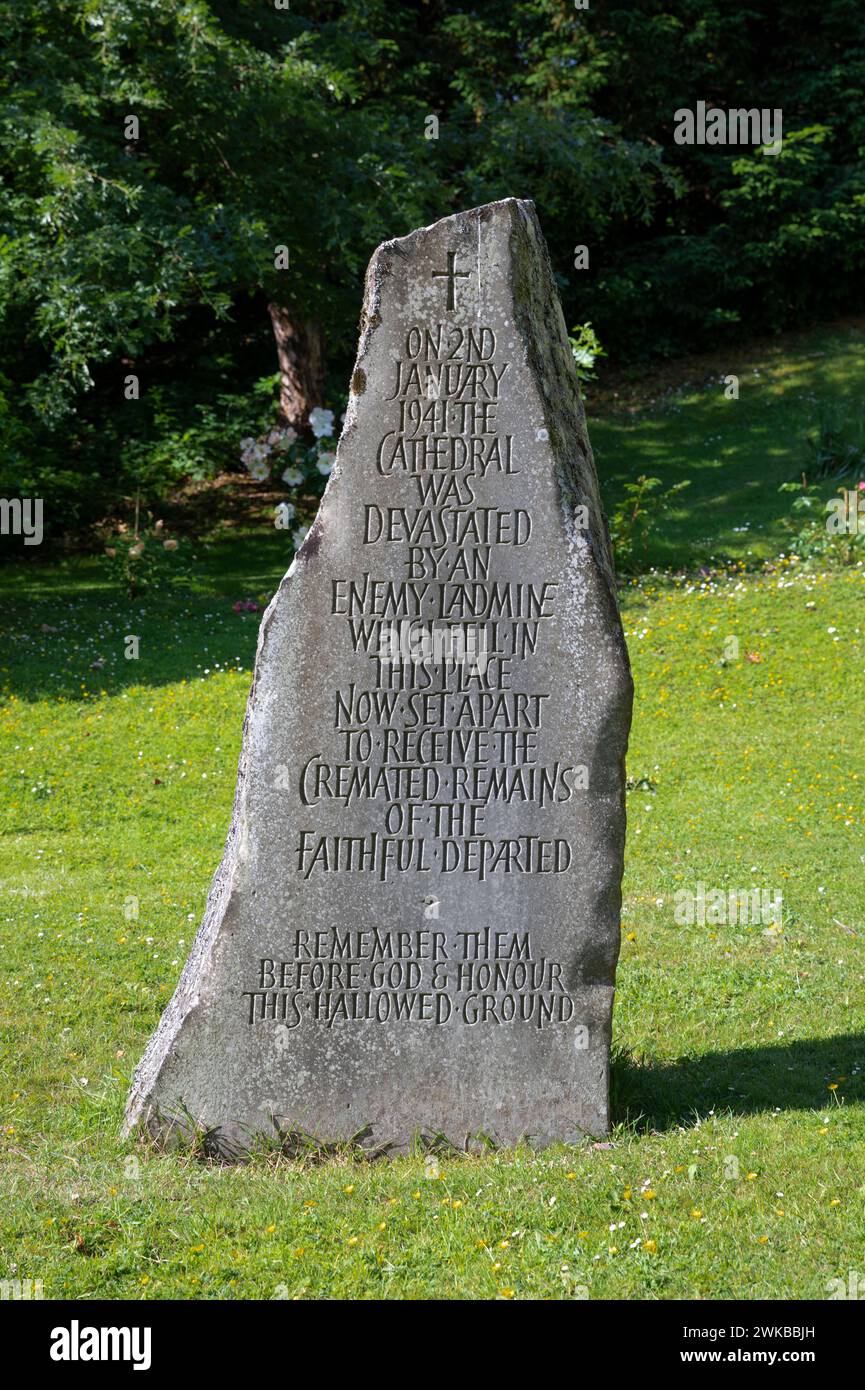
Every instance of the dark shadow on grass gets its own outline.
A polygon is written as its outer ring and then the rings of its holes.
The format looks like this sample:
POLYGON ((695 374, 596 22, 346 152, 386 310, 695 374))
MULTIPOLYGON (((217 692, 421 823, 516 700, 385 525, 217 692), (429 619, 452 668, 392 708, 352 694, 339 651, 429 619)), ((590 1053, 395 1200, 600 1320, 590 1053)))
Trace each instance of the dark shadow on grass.
MULTIPOLYGON (((663 488, 687 480, 688 489, 677 496, 669 513, 655 517, 639 559, 640 567, 693 568, 714 559, 737 558, 751 565, 788 547, 789 498, 778 495, 779 485, 812 469, 808 439, 825 409, 835 412, 857 434, 861 417, 861 326, 852 324, 845 328, 786 338, 755 353, 746 345, 730 348, 730 365, 719 370, 718 362, 708 378, 683 384, 682 390, 650 401, 644 410, 627 412, 605 410, 596 416, 589 396, 589 428, 600 479, 602 499, 608 516, 622 497, 624 485, 642 473, 660 478, 663 488), (742 373, 741 399, 726 400, 723 385, 726 372, 742 373)), ((834 485, 826 483, 824 500, 834 495, 834 485)))
POLYGON ((815 1110, 828 1113, 841 1101, 846 1105, 865 1102, 865 1034, 846 1034, 822 1039, 806 1039, 775 1045, 700 1054, 671 1061, 654 1061, 620 1052, 613 1057, 611 1090, 613 1122, 633 1125, 639 1130, 663 1130, 692 1123, 696 1116, 704 1117, 711 1111, 746 1115, 781 1110, 815 1110))
POLYGON ((58 562, 0 566, 0 693, 11 693, 23 700, 58 699, 80 701, 101 694, 114 695, 131 686, 156 687, 239 667, 251 673, 264 604, 277 588, 294 554, 286 533, 274 531, 272 535, 233 535, 200 550, 189 586, 149 590, 132 598, 109 579, 105 566, 98 556, 74 556, 58 562), (139 637, 138 659, 126 658, 127 634, 139 637), (234 611, 237 602, 254 604, 252 610, 234 611))

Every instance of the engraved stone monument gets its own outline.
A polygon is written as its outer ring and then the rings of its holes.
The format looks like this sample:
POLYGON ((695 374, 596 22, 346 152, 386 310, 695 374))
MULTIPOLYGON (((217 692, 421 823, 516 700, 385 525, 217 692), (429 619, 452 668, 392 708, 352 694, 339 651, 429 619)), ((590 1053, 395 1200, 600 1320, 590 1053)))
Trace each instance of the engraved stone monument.
POLYGON ((625 833, 624 768, 633 690, 616 597, 610 549, 574 366, 544 242, 531 202, 509 199, 453 216, 378 247, 368 271, 359 350, 337 459, 314 525, 264 616, 243 737, 232 825, 199 932, 177 987, 135 1075, 126 1122, 156 1131, 195 1120, 231 1149, 277 1127, 328 1141, 364 1134, 371 1143, 404 1148, 417 1135, 542 1142, 607 1131, 611 1023, 625 833))

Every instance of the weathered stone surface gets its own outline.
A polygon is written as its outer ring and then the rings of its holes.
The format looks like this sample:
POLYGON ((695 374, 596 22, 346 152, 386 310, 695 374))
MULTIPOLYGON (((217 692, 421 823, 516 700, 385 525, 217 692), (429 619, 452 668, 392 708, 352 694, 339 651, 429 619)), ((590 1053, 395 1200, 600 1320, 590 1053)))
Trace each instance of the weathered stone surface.
POLYGON ((624 764, 633 690, 616 601, 609 543, 574 369, 545 248, 532 203, 510 199, 454 216, 378 248, 371 262, 350 404, 336 462, 316 522, 263 619, 245 726, 232 826, 202 924, 177 989, 135 1075, 126 1121, 158 1130, 184 1114, 212 1130, 225 1146, 277 1124, 327 1140, 350 1137, 367 1125, 372 1143, 404 1146, 417 1134, 443 1135, 457 1143, 480 1131, 500 1141, 566 1139, 608 1128, 608 1066, 624 836, 624 764), (451 655, 420 645, 459 625, 451 655), (403 644, 403 661, 381 659, 403 644))

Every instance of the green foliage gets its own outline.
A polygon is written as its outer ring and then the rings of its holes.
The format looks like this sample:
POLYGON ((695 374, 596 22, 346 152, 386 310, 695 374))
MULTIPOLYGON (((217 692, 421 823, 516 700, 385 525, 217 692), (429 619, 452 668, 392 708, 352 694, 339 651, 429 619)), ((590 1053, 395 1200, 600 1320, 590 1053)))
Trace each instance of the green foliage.
POLYGON ((625 139, 657 141, 677 182, 677 198, 660 197, 653 208, 649 236, 617 222, 606 236, 596 275, 578 277, 585 288, 582 311, 590 315, 615 358, 664 354, 715 344, 734 333, 773 330, 862 305, 865 291, 859 270, 865 257, 865 18, 856 0, 828 0, 816 8, 805 0, 792 0, 780 7, 767 4, 705 6, 704 0, 656 0, 628 8, 618 0, 592 0, 588 27, 603 59, 592 100, 594 111, 612 121, 625 139), (699 100, 719 108, 754 108, 783 111, 783 146, 776 156, 742 146, 676 145, 670 136, 676 110, 694 110, 699 100))
POLYGON ((568 339, 572 352, 578 377, 585 395, 586 383, 596 378, 595 365, 598 359, 607 355, 600 342, 591 324, 588 322, 574 327, 568 339))
POLYGON ((351 364, 364 267, 375 244, 466 206, 511 194, 536 199, 569 322, 592 323, 611 358, 621 361, 700 347, 737 332, 771 329, 865 302, 865 20, 856 0, 706 8, 703 0, 651 0, 634 8, 603 0, 580 12, 564 0, 478 0, 469 8, 442 0, 419 6, 392 0, 315 0, 287 10, 251 0, 0 0, 5 49, 0 75, 0 447, 2 488, 45 495, 47 527, 64 531, 125 505, 139 488, 156 497, 178 480, 237 466, 238 439, 270 428, 254 386, 275 371, 268 301, 324 327, 331 400, 344 386, 351 364), (674 112, 698 102, 784 109, 781 152, 674 144, 674 112), (591 269, 573 269, 576 243, 589 245, 591 269), (123 386, 129 374, 140 380, 140 401, 128 401, 123 386), (290 269, 276 268, 279 246, 289 249, 290 269), (426 139, 431 114, 438 120, 438 138, 426 139))
POLYGON ((816 429, 808 434, 807 443, 810 459, 806 475, 814 481, 830 478, 836 479, 844 477, 856 471, 865 472, 865 436, 862 416, 856 424, 851 424, 847 413, 836 407, 824 405, 821 409, 816 429))
POLYGON ((118 453, 123 473, 145 497, 155 501, 183 479, 204 480, 234 462, 238 451, 238 441, 246 432, 263 430, 274 417, 277 377, 272 374, 252 384, 246 393, 219 391, 213 399, 186 409, 186 402, 165 385, 154 387, 147 404, 146 424, 140 435, 127 434, 118 439, 118 453))
POLYGON ((839 568, 865 562, 865 446, 861 422, 852 426, 848 414, 836 406, 823 402, 819 413, 817 426, 808 432, 806 439, 809 461, 799 480, 789 480, 780 485, 779 492, 792 495, 790 511, 782 520, 783 529, 790 538, 788 547, 791 554, 798 556, 808 568, 820 567, 839 568), (838 480, 853 474, 853 486, 836 488, 838 496, 827 499, 825 489, 826 479, 838 480))
POLYGON ((150 516, 140 525, 140 506, 136 499, 135 520, 132 528, 121 522, 105 549, 105 569, 113 584, 131 600, 146 593, 154 594, 164 590, 188 590, 192 582, 194 561, 191 540, 170 535, 163 521, 150 516))
POLYGON ((690 485, 689 480, 682 480, 660 491, 662 484, 660 478, 641 475, 635 480, 623 482, 620 495, 615 500, 610 517, 610 531, 617 569, 621 572, 628 572, 638 568, 645 559, 650 531, 657 525, 659 518, 670 510, 672 499, 690 485))
POLYGON ((839 497, 826 501, 822 490, 804 481, 783 483, 778 491, 794 494, 790 515, 783 521, 790 536, 789 551, 800 558, 807 568, 838 568, 865 563, 865 480, 853 489, 838 488, 839 497), (857 509, 862 498, 862 513, 857 509))

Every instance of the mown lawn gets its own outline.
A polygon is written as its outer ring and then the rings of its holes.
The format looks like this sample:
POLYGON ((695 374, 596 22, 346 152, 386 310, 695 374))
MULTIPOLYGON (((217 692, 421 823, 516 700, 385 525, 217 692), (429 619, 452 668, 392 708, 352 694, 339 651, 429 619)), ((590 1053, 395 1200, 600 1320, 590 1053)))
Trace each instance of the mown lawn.
MULTIPOLYGON (((865 1271, 865 767, 862 760, 865 677, 865 571, 810 576, 785 560, 768 573, 673 579, 648 574, 624 588, 622 606, 638 691, 629 765, 629 837, 615 1031, 615 1130, 608 1145, 388 1161, 259 1159, 241 1168, 220 1167, 117 1138, 130 1074, 174 984, 195 931, 226 830, 259 616, 234 612, 232 602, 271 591, 285 566, 290 540, 277 532, 198 544, 196 592, 127 601, 109 589, 97 558, 9 567, 0 577, 3 623, 0 816, 0 973, 3 1017, 0 1278, 42 1279, 45 1297, 826 1298, 828 1281, 865 1271), (782 890, 784 926, 677 925, 673 894, 696 886, 782 890), (139 660, 124 659, 124 638, 139 635, 139 660), (739 659, 723 659, 727 637, 738 638, 739 659)), ((632 426, 610 416, 594 430, 608 488, 617 468, 675 476, 682 469, 718 495, 654 540, 679 552, 713 524, 712 553, 747 555, 730 529, 750 520, 772 531, 784 505, 738 489, 739 470, 786 473, 774 449, 788 418, 782 408, 742 455, 742 402, 721 402, 719 457, 733 463, 700 471, 714 399, 664 404, 632 426), (641 458, 640 438, 657 440, 652 460, 641 458)), ((849 398, 859 361, 849 342, 838 349, 839 400, 849 398)))
MULTIPOLYGON (((780 484, 813 472, 808 436, 816 436, 821 420, 865 448, 865 325, 853 322, 786 337, 739 352, 732 350, 690 360, 679 368, 681 380, 671 370, 622 389, 620 401, 605 390, 601 417, 593 419, 591 387, 588 402, 592 437, 606 508, 611 512, 623 482, 643 474, 659 478, 664 487, 687 480, 689 487, 675 498, 671 512, 649 537, 644 557, 646 565, 692 567, 730 556, 752 563, 776 556, 790 540, 781 523, 790 502, 777 494, 780 484), (731 374, 738 378, 739 399, 726 399, 725 380, 731 374)), ((838 484, 826 484, 827 497, 838 484)))

